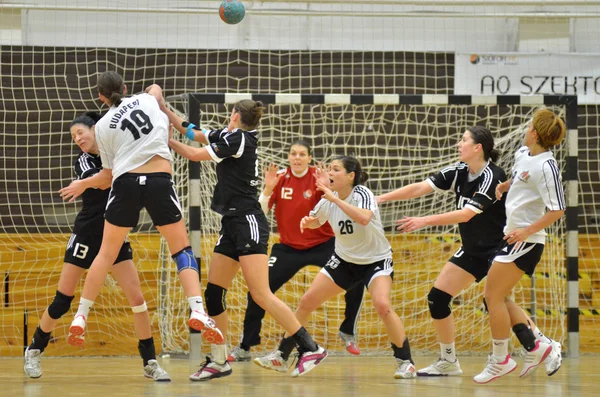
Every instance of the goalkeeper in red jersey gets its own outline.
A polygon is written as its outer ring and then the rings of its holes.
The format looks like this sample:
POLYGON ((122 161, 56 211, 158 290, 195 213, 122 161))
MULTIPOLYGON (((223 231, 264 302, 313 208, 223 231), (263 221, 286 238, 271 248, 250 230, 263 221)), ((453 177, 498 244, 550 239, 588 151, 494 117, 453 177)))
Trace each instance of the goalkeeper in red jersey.
MULTIPOLYGON (((316 167, 309 165, 312 160, 310 146, 305 141, 296 141, 290 147, 288 154, 289 165, 286 169, 278 171, 276 166, 271 164, 265 172, 265 187, 259 200, 265 213, 275 206, 274 212, 281 242, 273 245, 269 261, 269 282, 271 291, 275 292, 303 268, 309 265, 323 267, 333 254, 335 240, 333 231, 328 223, 319 229, 309 229, 301 233, 299 225, 302 218, 308 214, 320 200, 323 193, 316 189, 316 167)), ((261 344, 260 331, 265 312, 248 293, 248 303, 245 315, 242 341, 229 355, 228 361, 250 361, 250 347, 261 344)), ((346 305, 345 318, 340 327, 340 336, 346 346, 347 351, 357 356, 360 352, 355 337, 355 327, 361 306, 364 293, 363 285, 358 285, 347 292, 345 296, 346 305)))

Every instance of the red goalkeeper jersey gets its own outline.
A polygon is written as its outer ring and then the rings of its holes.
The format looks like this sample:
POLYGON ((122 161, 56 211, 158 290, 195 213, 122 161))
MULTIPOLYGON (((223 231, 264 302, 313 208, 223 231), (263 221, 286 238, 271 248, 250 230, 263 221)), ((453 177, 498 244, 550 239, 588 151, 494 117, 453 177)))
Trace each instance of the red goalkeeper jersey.
POLYGON ((321 199, 322 193, 316 189, 315 167, 309 167, 308 172, 301 178, 294 176, 289 166, 276 186, 269 200, 269 208, 275 207, 274 211, 281 243, 299 250, 308 249, 323 243, 335 236, 328 222, 317 229, 305 229, 304 233, 300 233, 300 221, 304 216, 308 216, 310 212, 321 199))

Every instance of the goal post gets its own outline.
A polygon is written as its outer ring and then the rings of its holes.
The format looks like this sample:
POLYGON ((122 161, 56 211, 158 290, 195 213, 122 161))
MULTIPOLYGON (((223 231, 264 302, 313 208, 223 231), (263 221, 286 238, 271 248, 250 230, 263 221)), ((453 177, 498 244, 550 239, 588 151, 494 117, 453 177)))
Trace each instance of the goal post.
MULTIPOLYGON (((303 94, 217 93, 190 93, 185 108, 177 99, 170 104, 188 114, 190 122, 206 128, 218 128, 226 124, 231 104, 242 99, 261 100, 268 108, 259 129, 259 157, 262 162, 273 162, 282 167, 286 165, 287 147, 294 139, 303 138, 313 145, 314 159, 327 161, 336 155, 346 154, 358 156, 371 178, 367 185, 377 194, 424 179, 439 168, 456 160, 455 145, 464 128, 481 123, 492 131, 502 155, 499 164, 509 173, 515 151, 521 144, 524 130, 529 123, 533 111, 540 106, 555 107, 566 121, 567 133, 565 141, 555 152, 564 176, 567 203, 566 218, 548 230, 549 235, 544 257, 532 279, 525 277, 516 290, 516 300, 534 316, 543 331, 555 339, 568 341, 568 354, 575 358, 579 353, 578 227, 578 172, 577 96, 524 96, 303 94)), ((454 201, 449 197, 440 198, 432 199, 423 198, 382 206, 381 213, 395 252, 394 259, 396 274, 393 293, 393 306, 405 323, 411 343, 417 351, 430 351, 436 348, 434 330, 428 317, 425 297, 441 267, 457 246, 458 234, 454 227, 439 227, 408 235, 394 234, 390 225, 403 214, 422 215, 451 209, 454 201)), ((482 310, 482 285, 474 285, 454 300, 454 307, 457 311, 457 345, 464 350, 476 353, 486 351, 489 332, 482 310), (471 325, 467 325, 462 316, 467 316, 471 325)), ((209 252, 218 229, 218 216, 206 215, 215 180, 213 165, 205 164, 200 173, 203 253, 209 252)), ((336 329, 343 316, 343 301, 335 299, 313 316, 313 324, 309 329, 321 343, 335 344, 336 329), (319 328, 324 324, 329 328, 319 336, 319 328)), ((383 327, 366 301, 358 325, 358 340, 368 353, 380 353, 386 349, 383 327)), ((230 344, 240 343, 245 305, 245 284, 237 277, 228 297, 231 313, 230 344)), ((302 272, 279 292, 279 296, 294 308, 302 294, 309 286, 316 269, 302 272)), ((264 349, 272 348, 280 331, 268 315, 263 330, 264 349)), ((271 221, 272 229, 276 233, 276 225, 271 221)))

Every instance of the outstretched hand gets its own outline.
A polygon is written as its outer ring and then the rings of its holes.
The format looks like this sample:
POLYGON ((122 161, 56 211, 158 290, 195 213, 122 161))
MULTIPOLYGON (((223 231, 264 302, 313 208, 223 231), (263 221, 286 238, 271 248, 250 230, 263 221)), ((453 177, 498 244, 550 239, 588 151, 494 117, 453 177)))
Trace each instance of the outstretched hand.
POLYGON ((424 217, 405 217, 404 218, 396 221, 397 226, 398 224, 397 230, 404 233, 409 233, 424 227, 427 226, 426 222, 424 217))
POLYGON ((86 189, 82 180, 76 180, 72 182, 71 181, 70 185, 59 190, 59 193, 64 202, 65 201, 72 202, 83 193, 86 189))
POLYGON ((313 222, 317 220, 317 218, 315 217, 310 216, 306 216, 302 218, 300 224, 300 230, 302 234, 304 231, 304 229, 307 229, 309 225, 313 222))
POLYGON ((264 173, 265 188, 271 191, 273 190, 281 178, 283 177, 284 173, 278 173, 278 166, 271 162, 268 167, 263 167, 264 173))
POLYGON ((317 187, 319 183, 319 181, 322 185, 326 186, 329 186, 330 182, 329 176, 328 173, 328 168, 325 163, 326 162, 321 161, 317 162, 317 166, 315 171, 316 181, 317 187))
POLYGON ((332 202, 336 197, 333 192, 329 187, 329 180, 327 181, 327 185, 325 185, 319 180, 318 179, 316 183, 317 187, 317 190, 323 192, 322 198, 324 198, 329 201, 332 202))

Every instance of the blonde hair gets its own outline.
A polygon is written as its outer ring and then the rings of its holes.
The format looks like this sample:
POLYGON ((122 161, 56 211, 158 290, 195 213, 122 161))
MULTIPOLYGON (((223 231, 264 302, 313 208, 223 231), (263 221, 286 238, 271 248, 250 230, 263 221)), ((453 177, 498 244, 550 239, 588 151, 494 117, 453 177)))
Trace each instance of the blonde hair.
POLYGON ((566 129, 564 122, 552 111, 546 108, 543 108, 535 111, 532 123, 533 124, 533 128, 537 133, 539 138, 538 142, 543 148, 548 149, 561 143, 565 135, 566 129))

